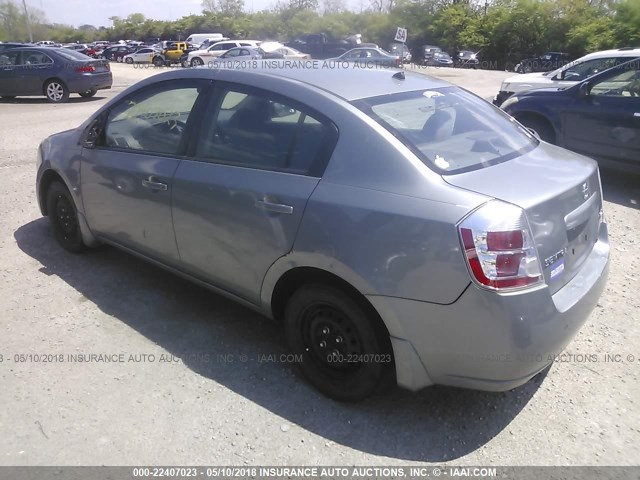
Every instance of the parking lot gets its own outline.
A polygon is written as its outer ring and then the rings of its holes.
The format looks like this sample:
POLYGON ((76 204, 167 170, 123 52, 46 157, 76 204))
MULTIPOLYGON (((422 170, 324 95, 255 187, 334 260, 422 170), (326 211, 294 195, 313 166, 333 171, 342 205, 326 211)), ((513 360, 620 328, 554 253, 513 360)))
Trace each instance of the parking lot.
MULTIPOLYGON (((0 267, 2 286, 0 332, 0 465, 391 465, 423 463, 466 465, 631 465, 640 463, 640 325, 640 177, 604 171, 602 176, 612 256, 609 283, 594 313, 552 368, 521 387, 504 394, 435 387, 415 393, 397 389, 357 404, 339 404, 318 394, 295 372, 285 353, 278 327, 249 310, 108 246, 80 256, 67 253, 56 243, 38 209, 34 191, 36 149, 42 138, 77 126, 106 101, 142 78, 162 70, 113 64, 114 87, 88 100, 73 94, 68 104, 51 104, 43 97, 0 102, 0 267)), ((494 95, 508 72, 431 68, 417 69, 464 87, 487 99, 494 95)))

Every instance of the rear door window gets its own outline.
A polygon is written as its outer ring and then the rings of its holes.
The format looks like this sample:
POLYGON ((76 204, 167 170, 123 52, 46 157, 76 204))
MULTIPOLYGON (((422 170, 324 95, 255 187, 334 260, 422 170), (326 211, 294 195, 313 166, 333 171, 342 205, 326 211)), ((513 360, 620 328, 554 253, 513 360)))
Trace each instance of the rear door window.
POLYGON ((274 170, 312 176, 321 176, 337 139, 337 130, 333 124, 322 116, 293 101, 263 90, 239 87, 228 87, 214 97, 212 106, 206 110, 216 112, 205 121, 195 157, 213 162, 269 170, 274 170))

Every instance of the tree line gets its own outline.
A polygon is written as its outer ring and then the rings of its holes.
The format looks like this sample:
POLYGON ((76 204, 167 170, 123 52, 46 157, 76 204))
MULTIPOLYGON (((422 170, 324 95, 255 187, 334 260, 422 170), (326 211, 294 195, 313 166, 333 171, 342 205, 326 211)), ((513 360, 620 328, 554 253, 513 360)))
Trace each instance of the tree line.
MULTIPOLYGON (((231 38, 248 38, 287 41, 309 33, 324 32, 337 40, 359 32, 365 41, 388 47, 398 26, 406 27, 409 33, 408 46, 415 52, 423 44, 437 45, 451 53, 459 49, 479 50, 483 60, 492 62, 499 68, 511 66, 525 56, 548 51, 562 51, 575 58, 592 51, 630 46, 640 47, 640 0, 361 0, 357 8, 346 9, 345 0, 277 0, 270 9, 250 13, 245 10, 244 0, 204 0, 201 15, 189 15, 173 21, 152 20, 139 13, 134 13, 124 18, 110 17, 111 27, 84 25, 77 27, 49 23, 42 12, 34 8, 28 10, 33 39, 85 43, 97 40, 146 39, 183 39, 192 32, 220 32, 231 38)), ((24 9, 12 0, 0 0, 0 41, 26 41, 29 37, 24 9)))

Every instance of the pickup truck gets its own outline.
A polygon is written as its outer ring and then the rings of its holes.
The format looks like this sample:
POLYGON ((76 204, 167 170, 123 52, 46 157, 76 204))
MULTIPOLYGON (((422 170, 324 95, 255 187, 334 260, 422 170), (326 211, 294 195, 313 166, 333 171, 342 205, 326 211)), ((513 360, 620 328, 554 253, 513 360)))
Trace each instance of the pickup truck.
POLYGON ((285 43, 285 46, 291 47, 301 52, 309 55, 315 59, 325 59, 338 57, 350 49, 361 46, 361 35, 354 35, 344 40, 334 41, 329 40, 326 34, 322 33, 305 35, 291 42, 285 43))
POLYGON ((172 42, 167 44, 165 48, 159 51, 153 58, 152 63, 156 66, 161 67, 159 66, 169 65, 180 62, 180 60, 184 53, 194 48, 194 47, 186 42, 172 42))

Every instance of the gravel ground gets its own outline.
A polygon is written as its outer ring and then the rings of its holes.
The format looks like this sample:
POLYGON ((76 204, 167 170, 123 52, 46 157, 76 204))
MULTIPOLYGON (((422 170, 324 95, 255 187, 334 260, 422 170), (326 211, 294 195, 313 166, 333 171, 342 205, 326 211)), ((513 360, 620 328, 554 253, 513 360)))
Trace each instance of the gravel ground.
MULTIPOLYGON (((398 389, 356 405, 342 405, 320 396, 295 374, 290 366, 273 360, 283 351, 280 331, 255 313, 109 247, 83 255, 68 255, 57 246, 38 210, 34 192, 35 154, 38 143, 52 133, 77 126, 107 99, 156 70, 114 65, 114 89, 87 100, 74 96, 68 104, 53 105, 39 98, 0 103, 0 285, 0 356, 0 440, 0 465, 224 464, 229 465, 380 465, 426 463, 469 465, 639 465, 640 419, 640 340, 639 329, 640 243, 639 178, 604 172, 603 179, 612 247, 610 281, 595 311, 567 350, 570 355, 524 386, 507 393, 488 393, 436 387, 413 393, 398 389), (114 354, 118 363, 81 362, 78 354, 114 354), (21 354, 55 354, 55 361, 44 362, 21 354)), ((507 73, 428 68, 421 70, 459 84, 486 98, 493 96, 507 73)))

